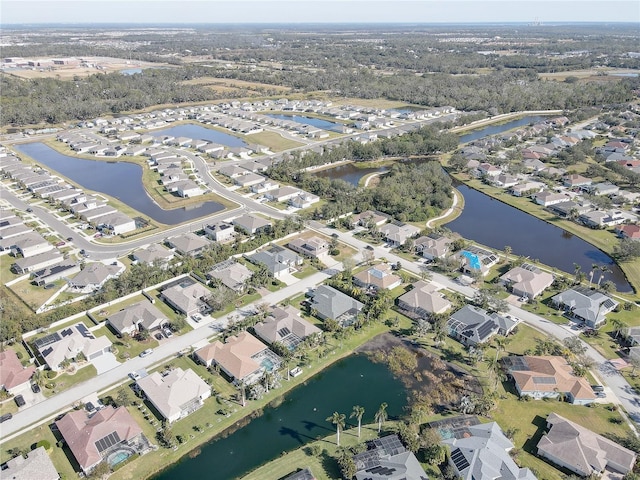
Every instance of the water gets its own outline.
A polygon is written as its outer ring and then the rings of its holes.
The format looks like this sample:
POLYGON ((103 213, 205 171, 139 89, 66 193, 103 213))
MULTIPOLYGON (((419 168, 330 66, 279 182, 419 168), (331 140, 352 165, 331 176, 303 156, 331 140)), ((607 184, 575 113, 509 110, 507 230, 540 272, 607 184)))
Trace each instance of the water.
MULTIPOLYGON (((457 185, 458 190, 463 194, 465 201, 464 209, 459 217, 445 226, 465 237, 501 251, 507 245, 512 248, 513 253, 535 259, 569 273, 574 273, 574 263, 580 265, 587 276, 593 264, 608 265, 612 272, 605 275, 603 281, 612 280, 620 292, 628 292, 632 290, 620 269, 609 256, 592 245, 560 228, 550 224, 464 185, 457 185)), ((594 275, 596 282, 599 274, 594 275)))
MULTIPOLYGON (((340 179, 345 181, 354 185, 358 185, 360 180, 365 176, 371 173, 384 173, 389 171, 390 166, 368 167, 360 167, 353 163, 349 163, 330 168, 313 172, 314 176, 333 179, 340 179)), ((420 159, 411 159, 401 160, 403 163, 418 164, 431 160, 422 158, 420 159)))
POLYGON ((499 134, 512 129, 538 123, 544 121, 546 117, 540 116, 527 116, 522 118, 510 121, 503 124, 489 126, 478 130, 473 131, 467 134, 461 135, 459 141, 461 144, 466 143, 488 136, 499 134))
POLYGON ((166 135, 177 137, 185 137, 193 139, 205 140, 211 142, 231 147, 245 147, 248 145, 245 141, 238 137, 215 130, 192 124, 185 124, 159 130, 153 130, 148 133, 159 138, 166 135))
POLYGON ((125 162, 111 162, 82 159, 61 154, 43 143, 28 143, 15 146, 16 150, 24 153, 45 166, 60 173, 83 188, 103 193, 115 198, 141 213, 160 223, 168 225, 174 225, 214 213, 223 210, 224 206, 220 203, 209 201, 193 207, 168 210, 162 209, 146 192, 142 183, 142 167, 136 164, 125 162))
POLYGON ((388 402, 389 419, 399 418, 406 403, 406 394, 400 381, 394 379, 385 366, 371 362, 363 355, 354 355, 342 360, 315 376, 304 385, 288 393, 282 404, 275 408, 266 408, 263 415, 227 437, 203 446, 200 455, 193 459, 185 459, 154 478, 158 480, 167 480, 201 478, 215 478, 219 480, 228 480, 236 478, 279 456, 283 452, 295 449, 311 441, 335 433, 335 427, 325 419, 336 411, 347 415, 347 426, 340 436, 357 435, 357 430, 348 430, 357 424, 356 420, 348 418, 354 405, 362 405, 365 409, 362 423, 373 423, 375 414, 382 402, 388 402))
POLYGON ((143 69, 141 68, 130 68, 126 69, 120 70, 120 73, 124 75, 132 75, 142 73, 143 69))
POLYGON ((310 125, 319 128, 330 131, 341 132, 344 125, 330 121, 312 117, 303 116, 295 115, 271 114, 267 114, 268 117, 284 120, 288 120, 296 122, 302 124, 310 125))

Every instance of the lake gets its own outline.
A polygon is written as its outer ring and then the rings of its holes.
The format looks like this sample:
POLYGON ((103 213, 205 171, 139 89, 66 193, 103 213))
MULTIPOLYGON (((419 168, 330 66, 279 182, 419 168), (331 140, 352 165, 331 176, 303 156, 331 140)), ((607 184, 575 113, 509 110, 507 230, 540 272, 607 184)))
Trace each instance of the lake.
POLYGON ((162 209, 145 191, 142 181, 142 167, 135 163, 89 160, 63 155, 47 145, 42 143, 28 143, 14 146, 16 150, 28 155, 36 161, 52 170, 60 173, 83 188, 103 193, 119 200, 130 207, 158 222, 168 225, 174 225, 215 213, 224 209, 222 204, 210 201, 185 208, 180 208, 168 210, 162 209))
MULTIPOLYGON (((587 276, 593 264, 608 265, 612 272, 605 275, 602 281, 613 280, 619 292, 628 292, 632 290, 623 273, 609 256, 589 243, 556 226, 550 224, 464 185, 455 186, 465 198, 465 206, 460 216, 445 226, 464 237, 496 249, 502 250, 507 245, 511 247, 514 254, 526 256, 569 273, 574 273, 574 263, 580 265, 587 276)), ((596 282, 599 274, 594 275, 596 282)))
POLYGON ((204 140, 214 143, 231 147, 245 147, 249 144, 238 137, 216 130, 203 127, 198 125, 190 124, 183 124, 159 130, 152 130, 147 133, 157 137, 167 136, 180 137, 185 137, 193 139, 204 140))
POLYGON ((282 404, 274 408, 266 408, 263 415, 230 435, 202 446, 200 455, 193 459, 187 458, 156 476, 156 480, 178 480, 214 478, 218 480, 230 480, 242 476, 288 451, 295 449, 311 441, 335 433, 335 427, 325 419, 336 411, 347 415, 347 428, 341 435, 358 434, 347 429, 358 423, 348 418, 354 405, 362 405, 365 409, 363 423, 373 423, 375 414, 382 402, 388 402, 389 419, 396 419, 401 415, 406 404, 406 393, 400 381, 395 379, 384 365, 373 363, 365 355, 353 355, 338 362, 312 378, 305 384, 288 393, 282 404))
POLYGON ((488 126, 460 136, 459 141, 461 144, 466 143, 488 136, 499 134, 512 129, 538 123, 546 119, 544 116, 528 116, 518 119, 509 121, 502 124, 488 126))
POLYGON ((319 128, 330 131, 341 132, 342 130, 343 124, 341 124, 330 121, 312 117, 303 116, 295 115, 273 114, 267 114, 268 117, 284 120, 288 120, 296 122, 302 124, 310 125, 319 128))

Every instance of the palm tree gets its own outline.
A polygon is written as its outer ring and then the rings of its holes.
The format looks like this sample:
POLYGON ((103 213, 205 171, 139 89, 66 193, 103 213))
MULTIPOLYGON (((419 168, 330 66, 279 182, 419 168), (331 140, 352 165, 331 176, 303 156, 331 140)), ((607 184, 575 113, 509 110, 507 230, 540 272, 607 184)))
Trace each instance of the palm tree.
POLYGON ((340 431, 344 428, 345 424, 345 414, 341 414, 335 411, 331 416, 327 417, 326 421, 330 422, 336 426, 337 438, 337 445, 340 446, 340 431))
POLYGON ((500 352, 504 350, 506 346, 509 341, 510 340, 505 337, 501 336, 497 336, 496 338, 495 336, 496 355, 496 359, 497 361, 500 352))
POLYGON ((361 421, 365 411, 364 407, 363 407, 359 405, 355 405, 349 418, 353 418, 354 417, 357 419, 358 423, 358 438, 360 438, 361 430, 361 421))
POLYGON ((615 338, 617 339, 619 336, 627 326, 626 324, 619 319, 614 318, 610 320, 611 324, 615 331, 615 338))
POLYGON ((602 281, 605 275, 605 273, 611 273, 611 270, 606 265, 602 265, 601 267, 600 265, 600 273, 597 284, 597 287, 600 288, 601 281, 602 281))
POLYGON ((386 410, 388 406, 387 402, 383 402, 380 406, 374 417, 374 420, 378 422, 378 433, 380 433, 382 424, 383 423, 387 420, 388 416, 388 414, 386 410))
POLYGON ((580 280, 581 267, 579 264, 575 263, 574 264, 574 283, 580 283, 579 278, 580 280))
POLYGON ((591 287, 591 282, 592 284, 594 274, 595 272, 599 267, 598 265, 594 263, 591 268, 589 275, 589 287, 591 287))
POLYGON ((494 391, 497 387, 498 381, 502 379, 502 372, 500 363, 497 358, 488 360, 488 370, 491 375, 494 379, 494 391))

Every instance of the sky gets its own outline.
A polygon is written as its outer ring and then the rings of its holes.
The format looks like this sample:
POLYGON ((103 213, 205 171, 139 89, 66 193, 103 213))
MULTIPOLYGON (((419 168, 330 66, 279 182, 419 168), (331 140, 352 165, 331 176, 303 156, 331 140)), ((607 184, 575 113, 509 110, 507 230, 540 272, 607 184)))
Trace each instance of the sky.
POLYGON ((568 22, 640 22, 640 1, 633 0, 394 0, 166 0, 0 0, 0 25, 15 24, 67 23, 76 24, 105 23, 143 23, 147 24, 170 23, 206 23, 215 24, 238 23, 445 23, 568 22))

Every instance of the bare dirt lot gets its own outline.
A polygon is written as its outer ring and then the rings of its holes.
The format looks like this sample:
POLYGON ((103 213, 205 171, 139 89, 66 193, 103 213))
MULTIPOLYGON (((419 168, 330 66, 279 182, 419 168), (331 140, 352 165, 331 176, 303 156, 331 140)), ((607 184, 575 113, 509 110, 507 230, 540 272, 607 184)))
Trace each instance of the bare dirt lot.
MULTIPOLYGON (((29 67, 6 69, 3 72, 17 77, 26 79, 45 78, 71 79, 76 76, 83 77, 99 73, 109 73, 129 69, 142 69, 152 67, 166 67, 168 64, 146 62, 116 58, 104 57, 82 57, 82 62, 78 65, 58 65, 42 67, 29 67)), ((44 57, 39 60, 46 60, 44 57)))

